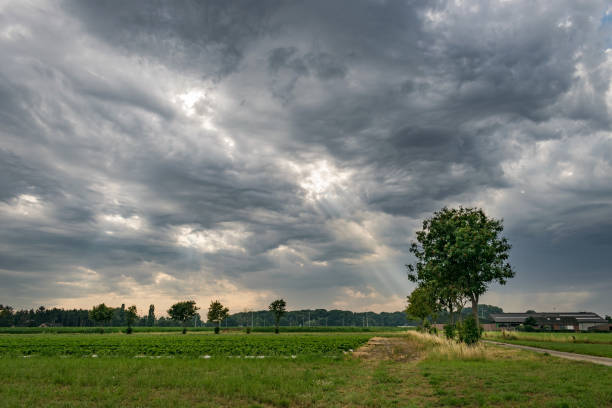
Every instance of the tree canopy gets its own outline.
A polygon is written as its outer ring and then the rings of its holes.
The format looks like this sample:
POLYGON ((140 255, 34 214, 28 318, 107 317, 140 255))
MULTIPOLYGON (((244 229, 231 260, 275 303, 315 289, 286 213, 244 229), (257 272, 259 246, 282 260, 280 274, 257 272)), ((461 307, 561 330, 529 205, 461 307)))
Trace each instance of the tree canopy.
POLYGON ((279 322, 281 318, 286 312, 286 301, 283 299, 278 299, 274 301, 269 305, 269 310, 273 313, 275 320, 275 326, 276 330, 275 330, 278 334, 279 328, 279 322))
POLYGON ((184 328, 183 333, 186 331, 185 327, 186 321, 192 318, 196 315, 196 312, 199 308, 195 306, 195 301, 189 300, 175 303, 167 312, 171 318, 182 322, 184 328))
POLYGON ((217 324, 217 328, 220 327, 221 321, 228 317, 229 313, 229 309, 225 307, 217 300, 213 301, 212 300, 208 311, 207 318, 209 322, 214 322, 217 324))
POLYGON ((419 286, 407 297, 408 303, 406 311, 408 317, 418 319, 423 323, 420 324, 424 325, 428 316, 435 314, 439 310, 438 305, 435 301, 435 298, 432 292, 434 288, 426 286, 419 286))
POLYGON ((100 323, 106 323, 111 321, 114 313, 114 309, 109 307, 103 303, 96 306, 92 307, 92 309, 89 313, 89 317, 93 320, 100 323))
POLYGON ((435 291, 449 291, 458 297, 464 296, 471 301, 474 319, 478 325, 478 301, 480 296, 485 293, 491 283, 504 284, 516 274, 507 261, 511 246, 505 237, 501 236, 503 229, 502 221, 487 217, 481 208, 466 208, 450 209, 445 207, 423 222, 422 229, 416 233, 417 241, 411 244, 410 251, 416 258, 416 263, 408 265, 408 278, 414 282, 431 287, 435 291))

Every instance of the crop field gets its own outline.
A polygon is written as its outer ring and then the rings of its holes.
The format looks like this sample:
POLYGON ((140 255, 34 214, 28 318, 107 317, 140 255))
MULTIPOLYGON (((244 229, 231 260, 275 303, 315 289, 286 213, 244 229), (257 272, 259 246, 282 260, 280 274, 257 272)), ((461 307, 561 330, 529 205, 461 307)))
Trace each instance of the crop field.
POLYGON ((0 335, 0 407, 117 407, 292 407, 482 407, 612 407, 612 368, 488 345, 470 349, 449 346, 449 342, 420 333, 364 333, 214 334, 76 334, 0 335), (357 348, 374 336, 390 341, 382 353, 356 357, 347 350, 357 348))
POLYGON ((313 334, 301 335, 247 334, 213 335, 134 335, 111 334, 106 335, 86 334, 65 334, 43 335, 8 335, 0 336, 0 355, 11 356, 30 356, 34 355, 49 356, 123 356, 127 357, 144 356, 186 356, 190 357, 207 356, 290 356, 319 354, 337 354, 358 348, 373 336, 366 334, 313 334))
MULTIPOLYGON (((414 329, 414 327, 409 328, 401 327, 371 326, 367 327, 355 326, 281 326, 280 330, 284 333, 357 333, 362 332, 366 333, 381 332, 401 332, 410 329, 414 329)), ((62 333, 66 334, 73 333, 80 333, 84 334, 93 333, 122 333, 126 331, 126 327, 0 327, 0 334, 35 334, 42 333, 51 334, 62 333)), ((164 333, 181 332, 183 327, 137 326, 133 328, 134 333, 164 333)), ((213 327, 188 327, 188 332, 202 332, 207 333, 215 331, 213 327)), ((274 327, 271 326, 267 327, 253 327, 251 332, 258 333, 274 333, 274 327)), ((232 327, 228 328, 222 328, 222 332, 241 333, 245 331, 245 327, 232 327)))

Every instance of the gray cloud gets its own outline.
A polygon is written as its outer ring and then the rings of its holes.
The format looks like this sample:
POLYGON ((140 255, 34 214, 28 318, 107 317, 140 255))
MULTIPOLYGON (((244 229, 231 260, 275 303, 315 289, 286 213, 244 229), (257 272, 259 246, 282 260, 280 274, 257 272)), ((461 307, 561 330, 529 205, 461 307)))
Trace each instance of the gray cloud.
MULTIPOLYGON (((287 296, 295 307, 329 307, 399 309, 411 287, 405 278, 409 242, 422 219, 444 205, 480 205, 493 216, 504 218, 518 275, 506 288, 492 288, 491 299, 508 308, 530 307, 510 301, 512 295, 568 293, 568 306, 609 313, 612 306, 608 300, 612 207, 612 147, 610 135, 611 12, 602 1, 589 3, 475 2, 460 7, 453 2, 256 2, 215 3, 118 2, 11 3, 0 9, 0 187, 0 298, 18 306, 58 303, 85 306, 98 300, 166 303, 178 297, 192 296, 205 303, 209 296, 224 296, 233 308, 264 306, 271 296, 287 296)), ((553 297, 538 306, 563 309, 553 297)))

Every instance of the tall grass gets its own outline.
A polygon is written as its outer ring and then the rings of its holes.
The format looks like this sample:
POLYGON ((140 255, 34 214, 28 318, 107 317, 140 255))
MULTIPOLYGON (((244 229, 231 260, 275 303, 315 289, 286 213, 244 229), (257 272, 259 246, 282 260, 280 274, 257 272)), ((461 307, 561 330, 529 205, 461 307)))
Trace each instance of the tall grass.
POLYGON ((429 349, 428 358, 443 360, 467 360, 471 361, 478 360, 484 360, 495 357, 495 350, 480 342, 473 345, 469 345, 437 335, 418 332, 409 332, 408 335, 422 344, 429 345, 429 349))

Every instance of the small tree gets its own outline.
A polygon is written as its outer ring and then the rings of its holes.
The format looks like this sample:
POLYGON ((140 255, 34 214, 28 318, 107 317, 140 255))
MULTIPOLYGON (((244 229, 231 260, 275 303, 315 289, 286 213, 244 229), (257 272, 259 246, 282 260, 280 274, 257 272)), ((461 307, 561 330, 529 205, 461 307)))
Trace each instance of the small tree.
POLYGON ((435 297, 430 287, 424 286, 418 286, 407 298, 408 304, 406 311, 408 317, 421 320, 421 327, 425 328, 428 322, 426 318, 438 312, 438 306, 435 301, 435 297))
POLYGON ((183 327, 182 333, 186 335, 186 322, 195 316, 196 312, 199 308, 195 306, 195 301, 191 300, 176 303, 173 305, 171 307, 167 312, 172 319, 177 320, 181 322, 183 327))
POLYGON ((272 302, 269 306, 269 311, 273 313, 275 320, 275 333, 279 334, 279 322, 281 318, 286 312, 286 303, 284 299, 279 299, 272 302))
POLYGON ((209 322, 213 322, 216 323, 215 334, 219 334, 221 321, 228 317, 229 309, 225 307, 217 300, 211 302, 208 312, 207 317, 209 322))
POLYGON ((111 321, 114 313, 114 309, 106 306, 103 302, 102 304, 92 307, 92 310, 89 311, 89 318, 95 321, 95 322, 103 324, 111 321))
POLYGON ((533 331, 536 326, 537 326, 537 322, 535 318, 532 316, 528 316, 523 323, 524 326, 527 331, 533 331))
POLYGON ((469 317, 459 324, 458 323, 457 333, 459 341, 467 344, 468 345, 472 345, 478 342, 481 336, 482 332, 481 327, 477 323, 473 316, 469 316, 469 317))
POLYGON ((147 325, 150 326, 154 326, 155 322, 155 307, 152 303, 149 307, 149 310, 147 318, 147 325))
POLYGON ((125 316, 127 324, 127 334, 131 334, 133 330, 132 326, 137 317, 137 309, 135 305, 131 305, 125 312, 125 316))

